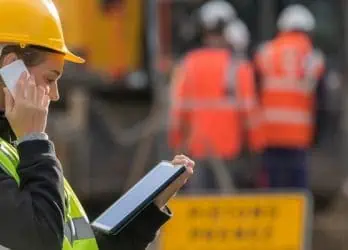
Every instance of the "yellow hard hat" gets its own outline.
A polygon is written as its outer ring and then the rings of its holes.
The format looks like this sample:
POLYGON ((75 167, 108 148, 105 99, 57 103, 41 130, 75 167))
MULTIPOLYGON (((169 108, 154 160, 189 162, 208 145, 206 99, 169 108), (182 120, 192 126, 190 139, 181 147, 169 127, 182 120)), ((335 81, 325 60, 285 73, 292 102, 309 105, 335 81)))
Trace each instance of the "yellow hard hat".
POLYGON ((0 43, 18 44, 22 47, 30 45, 40 46, 46 48, 56 51, 65 55, 65 60, 77 63, 84 63, 85 60, 75 55, 69 51, 65 43, 61 23, 58 12, 52 0, 0 0, 0 43))

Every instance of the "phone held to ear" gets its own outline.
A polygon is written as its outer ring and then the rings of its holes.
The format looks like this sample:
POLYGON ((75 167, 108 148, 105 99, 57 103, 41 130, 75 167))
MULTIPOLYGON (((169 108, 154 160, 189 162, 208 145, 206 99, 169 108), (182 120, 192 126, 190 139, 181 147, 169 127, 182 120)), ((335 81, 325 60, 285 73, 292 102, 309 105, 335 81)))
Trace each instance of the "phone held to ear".
POLYGON ((10 64, 0 69, 0 75, 4 83, 9 90, 13 97, 15 93, 15 88, 18 81, 20 77, 23 72, 27 72, 27 73, 29 77, 29 72, 24 63, 23 60, 16 60, 10 64))

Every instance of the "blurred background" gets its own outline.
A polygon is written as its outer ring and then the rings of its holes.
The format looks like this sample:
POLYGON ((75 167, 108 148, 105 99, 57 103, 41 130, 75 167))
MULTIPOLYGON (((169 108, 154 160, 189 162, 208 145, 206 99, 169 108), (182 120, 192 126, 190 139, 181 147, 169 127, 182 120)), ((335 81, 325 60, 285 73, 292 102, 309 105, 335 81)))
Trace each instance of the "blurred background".
MULTIPOLYGON (((178 150, 167 141, 173 133, 172 104, 176 70, 182 59, 190 52, 205 46, 206 30, 202 29, 199 10, 208 0, 54 0, 60 12, 66 39, 72 49, 87 59, 87 65, 67 64, 60 83, 61 101, 52 105, 48 128, 64 167, 65 174, 87 210, 91 220, 104 210, 160 160, 171 159, 178 150)), ((247 27, 249 33, 247 46, 243 60, 248 60, 252 66, 256 54, 262 44, 275 38, 278 34, 277 21, 281 12, 290 5, 300 3, 312 13, 316 21, 315 29, 309 34, 313 39, 313 47, 319 48, 325 58, 325 71, 321 78, 325 83, 325 102, 317 101, 316 118, 313 122, 314 141, 308 147, 309 188, 313 194, 315 205, 315 217, 313 231, 313 250, 337 250, 346 249, 348 230, 348 184, 346 180, 348 169, 348 107, 346 85, 347 80, 348 46, 348 0, 229 0, 238 16, 247 27)), ((214 172, 217 176, 225 175, 220 169, 233 168, 233 185, 229 185, 226 180, 217 177, 214 183, 233 192, 239 189, 255 189, 259 180, 258 170, 262 169, 262 149, 252 153, 247 147, 238 153, 239 163, 217 167, 224 159, 218 155, 204 155, 208 158, 213 158, 214 172)), ((201 156, 192 156, 197 162, 201 162, 201 156)), ((219 137, 212 128, 212 137, 219 137)), ((190 155, 183 145, 180 149, 190 155)), ((182 192, 192 192, 189 187, 182 192)), ((214 121, 224 123, 223 118, 214 121)))

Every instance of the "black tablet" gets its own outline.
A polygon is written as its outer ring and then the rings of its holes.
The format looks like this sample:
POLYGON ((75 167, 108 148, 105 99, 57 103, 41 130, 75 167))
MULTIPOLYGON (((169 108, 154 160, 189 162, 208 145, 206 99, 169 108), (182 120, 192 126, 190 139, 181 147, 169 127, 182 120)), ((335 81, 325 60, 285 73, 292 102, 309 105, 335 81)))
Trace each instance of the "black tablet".
POLYGON ((162 161, 128 191, 110 207, 95 220, 91 225, 95 228, 104 232, 105 233, 114 235, 118 233, 144 209, 153 202, 156 196, 162 192, 165 189, 182 174, 186 171, 186 166, 173 166, 170 162, 162 161))

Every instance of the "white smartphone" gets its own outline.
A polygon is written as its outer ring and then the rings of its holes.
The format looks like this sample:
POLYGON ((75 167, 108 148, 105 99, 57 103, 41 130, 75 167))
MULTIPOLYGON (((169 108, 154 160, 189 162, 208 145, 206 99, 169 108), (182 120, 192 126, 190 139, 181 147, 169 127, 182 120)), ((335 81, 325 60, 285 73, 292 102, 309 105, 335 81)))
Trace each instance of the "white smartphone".
POLYGON ((23 72, 27 72, 27 73, 29 77, 29 72, 24 63, 23 60, 16 60, 10 64, 0 69, 0 75, 6 86, 9 90, 12 95, 13 96, 14 96, 15 90, 16 85, 20 77, 23 72))

